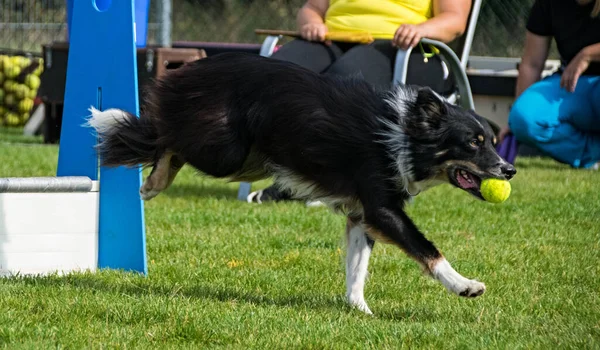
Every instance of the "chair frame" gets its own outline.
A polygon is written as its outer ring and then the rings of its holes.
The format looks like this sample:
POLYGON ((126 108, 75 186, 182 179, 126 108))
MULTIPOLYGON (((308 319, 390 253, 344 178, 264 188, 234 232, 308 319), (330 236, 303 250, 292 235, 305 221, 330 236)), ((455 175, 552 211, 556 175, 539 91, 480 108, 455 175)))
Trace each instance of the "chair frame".
MULTIPOLYGON (((449 65, 450 74, 454 75, 457 91, 449 96, 444 96, 450 103, 455 103, 464 108, 472 110, 475 109, 474 102, 470 85, 466 72, 469 57, 475 31, 481 7, 482 0, 473 0, 467 24, 467 28, 465 32, 461 37, 457 39, 460 53, 460 57, 446 44, 440 41, 424 38, 421 41, 422 44, 428 44, 437 48, 445 62, 449 65)), ((405 85, 412 48, 405 50, 399 49, 396 54, 393 76, 393 85, 401 84, 405 85)), ((261 46, 259 54, 265 57, 271 56, 275 50, 278 42, 282 39, 282 35, 270 35, 266 37, 261 46)), ((250 192, 251 184, 247 182, 241 182, 238 192, 238 200, 245 201, 250 192)))

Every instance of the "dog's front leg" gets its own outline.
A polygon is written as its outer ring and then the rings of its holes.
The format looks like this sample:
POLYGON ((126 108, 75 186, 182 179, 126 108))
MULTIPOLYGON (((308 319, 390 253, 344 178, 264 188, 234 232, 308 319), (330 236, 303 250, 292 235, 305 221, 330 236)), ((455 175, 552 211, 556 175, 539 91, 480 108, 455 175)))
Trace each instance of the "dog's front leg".
POLYGON ((400 207, 392 206, 385 207, 381 206, 380 207, 365 209, 366 219, 369 234, 397 245, 423 266, 428 273, 438 280, 449 290, 458 295, 468 297, 475 297, 484 293, 485 289, 485 285, 475 280, 471 280, 464 277, 454 270, 450 264, 430 241, 427 240, 424 236, 417 228, 412 221, 400 207))
POLYGON ((369 260, 374 243, 374 241, 367 236, 365 228, 360 221, 356 221, 348 217, 346 231, 347 245, 346 268, 346 279, 347 291, 346 296, 350 305, 368 314, 372 314, 364 299, 364 289, 365 283, 368 273, 368 266, 369 260))

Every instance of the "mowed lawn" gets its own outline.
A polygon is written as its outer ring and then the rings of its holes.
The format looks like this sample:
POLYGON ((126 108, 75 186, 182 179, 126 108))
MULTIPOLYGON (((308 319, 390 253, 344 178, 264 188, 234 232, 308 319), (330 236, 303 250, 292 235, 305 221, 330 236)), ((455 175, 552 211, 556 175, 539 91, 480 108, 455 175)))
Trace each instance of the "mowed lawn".
MULTIPOLYGON (((364 294, 375 315, 371 317, 345 306, 343 229, 346 221, 323 207, 307 208, 301 203, 251 205, 236 200, 237 184, 206 178, 186 166, 170 189, 146 204, 147 245, 149 272, 148 277, 117 271, 75 274, 66 277, 16 278, 0 279, 0 347, 34 349, 131 348, 256 348, 261 349, 316 348, 355 349, 359 348, 496 349, 600 349, 600 171, 575 170, 546 159, 519 159, 511 197, 505 204, 495 205, 479 201, 446 184, 418 196, 408 210, 415 222, 441 250, 460 274, 486 282, 487 292, 476 300, 459 298, 422 273, 420 267, 395 246, 376 244, 371 260, 370 277, 364 294)), ((38 145, 0 143, 0 176, 52 176, 56 171, 57 147, 38 145)), ((270 183, 264 180, 253 188, 264 187, 270 183)))

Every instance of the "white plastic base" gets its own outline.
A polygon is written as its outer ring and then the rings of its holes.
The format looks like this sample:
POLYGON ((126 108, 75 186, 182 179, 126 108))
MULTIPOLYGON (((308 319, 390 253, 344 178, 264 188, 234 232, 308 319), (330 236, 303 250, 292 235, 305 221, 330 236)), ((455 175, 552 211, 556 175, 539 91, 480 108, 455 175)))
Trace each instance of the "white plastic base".
POLYGON ((27 275, 41 275, 51 273, 65 274, 72 271, 95 270, 98 262, 98 229, 99 195, 97 187, 88 192, 18 193, 0 193, 0 276, 27 275))

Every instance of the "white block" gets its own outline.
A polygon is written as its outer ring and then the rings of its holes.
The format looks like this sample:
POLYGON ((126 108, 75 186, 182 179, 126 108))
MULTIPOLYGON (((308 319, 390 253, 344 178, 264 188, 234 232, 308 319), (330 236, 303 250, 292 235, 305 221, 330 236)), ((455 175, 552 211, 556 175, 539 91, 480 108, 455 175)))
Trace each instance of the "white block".
POLYGON ((42 127, 45 117, 45 106, 43 103, 38 105, 38 106, 35 110, 31 115, 24 127, 23 134, 26 136, 34 136, 38 134, 42 127))
POLYGON ((0 193, 0 275, 31 274, 63 273, 86 270, 94 271, 97 267, 98 255, 98 230, 99 194, 96 187, 90 192, 9 193, 0 193))

